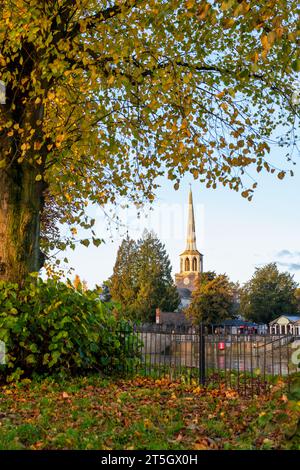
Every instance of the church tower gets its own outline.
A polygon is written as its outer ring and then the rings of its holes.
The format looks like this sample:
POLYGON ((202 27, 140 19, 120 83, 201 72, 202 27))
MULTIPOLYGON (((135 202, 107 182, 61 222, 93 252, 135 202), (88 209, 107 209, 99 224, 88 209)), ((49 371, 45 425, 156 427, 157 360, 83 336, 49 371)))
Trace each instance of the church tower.
POLYGON ((186 248, 184 252, 180 254, 180 273, 175 274, 175 281, 177 288, 184 288, 191 291, 195 290, 197 282, 203 270, 203 255, 197 250, 196 243, 195 223, 192 192, 190 188, 189 194, 188 207, 188 222, 187 233, 186 248))

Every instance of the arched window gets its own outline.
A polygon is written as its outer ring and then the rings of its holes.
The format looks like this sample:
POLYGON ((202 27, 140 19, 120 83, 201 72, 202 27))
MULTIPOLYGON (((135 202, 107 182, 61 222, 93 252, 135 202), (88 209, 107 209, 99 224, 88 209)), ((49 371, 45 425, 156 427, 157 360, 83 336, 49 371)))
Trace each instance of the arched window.
POLYGON ((181 258, 180 263, 180 272, 184 271, 183 270, 183 261, 181 258))
POLYGON ((194 256, 192 263, 192 269, 193 271, 197 271, 197 260, 194 256))
POLYGON ((185 271, 190 271, 190 262, 189 258, 186 258, 185 261, 185 271))

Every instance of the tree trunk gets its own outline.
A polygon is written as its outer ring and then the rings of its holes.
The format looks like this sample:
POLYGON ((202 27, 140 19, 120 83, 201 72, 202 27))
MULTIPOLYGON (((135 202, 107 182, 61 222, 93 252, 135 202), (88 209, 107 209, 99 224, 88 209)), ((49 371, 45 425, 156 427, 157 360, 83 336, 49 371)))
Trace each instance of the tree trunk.
POLYGON ((39 255, 40 235, 40 212, 42 208, 42 183, 35 180, 37 173, 33 166, 17 165, 12 167, 0 170, 0 280, 16 282, 22 284, 28 273, 39 271, 40 267, 39 255))

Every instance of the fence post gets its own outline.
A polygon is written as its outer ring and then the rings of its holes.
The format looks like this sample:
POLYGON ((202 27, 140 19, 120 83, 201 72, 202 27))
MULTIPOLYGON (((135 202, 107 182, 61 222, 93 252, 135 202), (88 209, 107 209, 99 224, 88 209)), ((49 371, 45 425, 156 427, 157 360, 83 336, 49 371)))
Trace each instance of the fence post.
POLYGON ((199 325, 199 383, 203 386, 204 386, 206 381, 205 372, 205 331, 202 321, 199 325))

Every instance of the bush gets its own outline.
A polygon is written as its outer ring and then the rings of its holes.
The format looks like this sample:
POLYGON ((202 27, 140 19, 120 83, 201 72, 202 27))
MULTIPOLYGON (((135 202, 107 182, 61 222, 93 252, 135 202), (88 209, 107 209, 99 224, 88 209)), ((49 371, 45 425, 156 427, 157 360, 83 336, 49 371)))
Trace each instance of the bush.
POLYGON ((6 364, 0 366, 3 375, 10 380, 15 380, 22 376, 29 376, 34 373, 41 374, 68 373, 73 374, 85 372, 89 370, 116 371, 128 369, 128 361, 136 361, 136 354, 138 347, 137 340, 132 334, 130 326, 116 320, 109 306, 101 303, 96 292, 92 291, 83 292, 76 290, 70 285, 52 280, 31 279, 21 288, 16 284, 0 282, 0 340, 5 341, 6 351, 6 364), (129 356, 127 347, 130 342, 131 347, 129 356))

